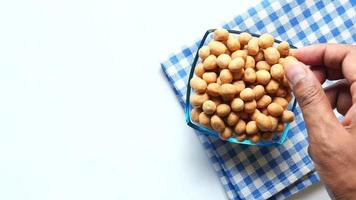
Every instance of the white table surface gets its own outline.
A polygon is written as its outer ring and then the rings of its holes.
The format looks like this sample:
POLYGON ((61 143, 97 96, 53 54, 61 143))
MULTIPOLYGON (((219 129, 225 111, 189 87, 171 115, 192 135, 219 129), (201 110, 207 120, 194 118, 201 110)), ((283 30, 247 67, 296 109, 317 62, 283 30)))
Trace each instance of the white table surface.
MULTIPOLYGON (((154 0, 150 1, 124 0, 63 0, 59 1, 37 0, 0 1, 0 166, 0 199, 8 200, 87 199, 225 199, 226 197, 221 185, 193 131, 185 125, 182 109, 160 71, 159 62, 166 58, 168 54, 186 44, 190 44, 203 34, 206 29, 215 27, 258 2, 255 0, 248 3, 244 1, 228 0, 223 4, 219 1, 196 1, 186 0, 172 1, 154 0)), ((317 185, 298 194, 294 199, 326 199, 327 195, 322 185, 317 185)))

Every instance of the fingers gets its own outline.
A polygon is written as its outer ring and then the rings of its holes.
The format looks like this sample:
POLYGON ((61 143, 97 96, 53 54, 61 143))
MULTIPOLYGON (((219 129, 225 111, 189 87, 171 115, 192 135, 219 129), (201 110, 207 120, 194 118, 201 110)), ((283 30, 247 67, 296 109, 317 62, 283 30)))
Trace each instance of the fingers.
POLYGON ((331 104, 332 108, 336 108, 339 113, 343 115, 345 115, 352 105, 351 95, 349 91, 349 86, 346 80, 341 80, 334 84, 325 88, 324 91, 329 100, 330 104, 331 104))
POLYGON ((317 143, 325 141, 326 138, 332 137, 332 133, 337 133, 340 131, 331 131, 334 130, 343 128, 336 118, 334 114, 331 106, 327 97, 322 88, 320 83, 309 68, 301 62, 295 61, 290 63, 286 64, 285 69, 287 77, 291 84, 295 96, 302 111, 303 115, 307 128, 309 136, 311 142, 317 143))

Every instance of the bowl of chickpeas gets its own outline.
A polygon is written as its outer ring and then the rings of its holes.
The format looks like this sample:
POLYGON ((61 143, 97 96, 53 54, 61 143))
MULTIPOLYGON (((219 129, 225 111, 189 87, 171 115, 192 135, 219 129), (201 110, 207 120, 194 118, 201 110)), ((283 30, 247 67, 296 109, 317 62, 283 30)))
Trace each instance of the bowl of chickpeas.
POLYGON ((188 81, 185 112, 187 124, 191 127, 208 135, 234 143, 261 146, 269 146, 283 143, 290 127, 289 123, 294 121, 294 110, 296 106, 296 101, 292 94, 290 86, 284 72, 284 64, 297 59, 290 55, 290 49, 295 48, 288 43, 277 40, 270 34, 266 33, 261 35, 234 30, 218 29, 211 29, 204 34, 193 62, 188 81))

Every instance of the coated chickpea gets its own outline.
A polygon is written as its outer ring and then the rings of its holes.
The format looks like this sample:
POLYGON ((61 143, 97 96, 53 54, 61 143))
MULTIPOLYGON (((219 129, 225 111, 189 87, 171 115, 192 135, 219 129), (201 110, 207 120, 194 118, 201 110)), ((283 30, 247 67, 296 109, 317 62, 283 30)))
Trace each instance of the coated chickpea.
POLYGON ((278 63, 283 65, 284 59, 286 59, 282 57, 280 58, 278 63))
POLYGON ((245 65, 245 62, 243 58, 241 57, 237 57, 233 59, 232 59, 230 63, 228 65, 229 70, 232 72, 238 72, 242 70, 245 65))
POLYGON ((246 57, 245 66, 244 65, 245 69, 248 68, 255 68, 255 60, 252 56, 248 56, 246 57))
POLYGON ((258 42, 259 47, 264 48, 262 49, 267 49, 268 47, 272 47, 274 43, 274 37, 271 35, 266 33, 264 34, 263 34, 259 37, 258 42))
POLYGON ((282 115, 284 110, 282 106, 276 103, 272 103, 268 105, 267 109, 269 114, 275 117, 278 117, 282 115))
POLYGON ((256 79, 256 73, 254 69, 252 68, 247 68, 246 70, 245 68, 243 80, 248 83, 254 83, 256 79))
POLYGON ((270 71, 271 66, 265 61, 263 59, 262 61, 258 61, 256 64, 256 69, 259 70, 265 70, 270 71))
POLYGON ((276 81, 272 79, 273 80, 269 80, 271 81, 266 85, 265 90, 266 88, 267 93, 271 94, 275 94, 277 91, 279 87, 279 83, 276 81))
POLYGON ((268 116, 270 119, 272 126, 270 130, 271 131, 275 131, 277 127, 278 123, 278 118, 272 116, 268 116))
POLYGON ((231 55, 232 60, 233 59, 239 57, 243 57, 241 58, 246 59, 247 55, 248 55, 247 50, 238 50, 234 51, 231 55))
POLYGON ((263 95, 257 102, 257 108, 265 108, 272 102, 272 98, 268 95, 263 95))
POLYGON ((213 115, 210 120, 210 124, 213 129, 218 132, 223 131, 225 127, 226 127, 224 122, 223 119, 222 119, 218 116, 217 115, 213 115))
POLYGON ((268 64, 272 65, 278 63, 280 56, 280 55, 277 49, 273 47, 268 47, 264 52, 264 56, 266 61, 267 61, 268 64))
POLYGON ((225 69, 229 67, 228 66, 231 61, 231 57, 229 55, 225 54, 222 54, 218 56, 217 59, 217 64, 221 69, 225 69))
POLYGON ((230 100, 232 100, 234 97, 236 93, 236 87, 231 84, 222 84, 220 87, 220 88, 219 92, 222 97, 225 101, 230 100))
POLYGON ((276 132, 280 132, 284 131, 284 123, 283 122, 279 122, 276 129, 276 132))
POLYGON ((226 52, 227 48, 222 42, 216 41, 212 41, 209 43, 210 53, 216 56, 218 56, 226 52))
POLYGON ((218 77, 216 83, 220 85, 222 85, 222 83, 220 77, 218 77))
POLYGON ((197 122, 199 122, 199 114, 203 111, 199 108, 193 108, 191 111, 191 117, 192 121, 197 122))
POLYGON ((228 48, 231 52, 238 50, 239 50, 241 45, 240 46, 240 42, 239 40, 236 36, 230 35, 229 38, 226 43, 228 48))
POLYGON ((198 93, 204 93, 206 91, 207 83, 202 79, 196 76, 194 77, 190 80, 190 86, 198 93))
POLYGON ((257 55, 254 56, 255 61, 256 63, 260 61, 264 60, 264 54, 262 50, 260 49, 257 55))
POLYGON ((255 95, 252 89, 250 88, 247 88, 243 89, 240 93, 240 98, 244 101, 253 101, 251 100, 255 99, 255 95))
POLYGON ((291 94, 287 94, 285 98, 289 103, 292 99, 292 98, 291 94))
POLYGON ((252 134, 256 134, 258 131, 257 125, 255 121, 249 121, 246 125, 246 133, 251 135, 252 134))
POLYGON ((283 86, 287 87, 291 87, 289 85, 289 82, 286 76, 284 76, 282 82, 283 86))
POLYGON ((223 140, 227 140, 229 138, 233 135, 233 132, 231 128, 229 127, 225 127, 225 129, 221 132, 219 133, 219 137, 223 140))
POLYGON ((212 96, 215 96, 216 97, 220 95, 219 91, 220 89, 220 85, 216 83, 212 83, 208 84, 206 92, 208 92, 206 93, 212 96))
POLYGON ((193 93, 190 98, 190 101, 192 105, 198 107, 202 106, 203 102, 207 100, 209 100, 209 98, 208 94, 204 93, 205 94, 201 94, 193 93))
POLYGON ((255 110, 250 117, 252 119, 250 120, 256 121, 257 117, 261 112, 257 109, 255 109, 255 110))
POLYGON ((245 89, 246 86, 245 85, 244 81, 240 80, 238 81, 233 82, 233 86, 235 86, 236 90, 236 94, 240 94, 240 92, 244 89, 245 89))
POLYGON ((211 100, 217 105, 221 104, 222 102, 222 100, 220 96, 211 96, 210 99, 211 100))
POLYGON ((245 102, 244 105, 244 112, 250 114, 252 114, 256 109, 257 105, 255 100, 251 100, 253 101, 245 102))
POLYGON ((257 127, 262 131, 269 131, 272 127, 272 123, 270 119, 267 115, 261 113, 261 114, 257 116, 256 121, 257 127))
POLYGON ((235 126, 237 123, 239 119, 239 116, 235 113, 233 112, 229 112, 231 113, 227 116, 226 121, 229 126, 235 126))
POLYGON ((261 139, 261 137, 259 133, 255 134, 254 134, 248 137, 250 141, 254 143, 258 143, 261 139))
POLYGON ((233 80, 233 74, 229 71, 231 70, 226 69, 222 69, 224 70, 221 70, 220 75, 220 77, 219 75, 222 84, 229 83, 231 83, 233 80))
POLYGON ((225 117, 229 115, 231 111, 231 109, 229 105, 225 104, 219 104, 216 109, 216 115, 218 115, 220 117, 225 117))
POLYGON ((283 79, 285 72, 284 74, 284 69, 282 65, 280 64, 275 64, 271 67, 270 71, 272 78, 276 80, 280 80, 283 79))
POLYGON ((240 119, 239 120, 236 125, 234 129, 234 130, 237 134, 241 134, 245 132, 246 128, 246 122, 244 120, 240 119))
POLYGON ((269 141, 270 140, 274 137, 273 136, 272 132, 263 132, 261 136, 262 139, 265 140, 269 141))
POLYGON ((205 71, 204 67, 202 63, 198 63, 200 64, 197 64, 195 68, 195 72, 196 76, 200 77, 201 79, 202 77, 202 76, 205 72, 205 71))
POLYGON ((232 73, 233 75, 233 79, 236 80, 241 80, 243 78, 244 74, 244 69, 240 69, 242 70, 238 72, 234 72, 232 73))
POLYGON ((202 46, 199 50, 198 52, 199 56, 202 60, 206 59, 210 54, 210 50, 209 46, 202 46))
POLYGON ((214 39, 218 41, 224 41, 228 40, 229 36, 229 32, 225 29, 216 29, 214 32, 214 39))
POLYGON ((267 108, 265 108, 261 110, 261 112, 262 114, 269 115, 267 108))
POLYGON ((211 115, 212 114, 216 111, 216 107, 217 107, 215 103, 212 101, 210 100, 208 100, 204 102, 202 106, 202 110, 207 114, 211 115))
POLYGON ((288 42, 286 42, 284 41, 280 43, 277 47, 277 49, 282 57, 285 57, 289 55, 289 51, 290 47, 288 42))
POLYGON ((259 51, 258 39, 254 38, 253 38, 250 40, 249 41, 247 45, 248 54, 251 55, 257 55, 259 51))
POLYGON ((241 45, 245 45, 248 44, 248 43, 252 38, 251 34, 244 32, 239 35, 239 40, 241 45))
POLYGON ((240 141, 240 142, 245 140, 246 139, 246 135, 244 134, 238 134, 236 137, 237 140, 240 141))
POLYGON ((217 76, 215 72, 205 72, 202 77, 203 79, 207 84, 214 83, 216 82, 217 76))
POLYGON ((284 66, 288 63, 293 62, 298 60, 294 57, 292 56, 288 56, 286 57, 285 57, 282 63, 283 67, 284 66))
POLYGON ((283 109, 287 109, 288 105, 288 101, 286 99, 279 97, 274 97, 273 102, 274 103, 276 103, 280 105, 280 107, 281 105, 283 109))
POLYGON ((275 95, 278 97, 285 97, 287 94, 287 90, 284 88, 280 86, 276 92, 275 95))
POLYGON ((271 77, 270 73, 266 70, 258 70, 256 73, 256 80, 258 84, 265 85, 269 83, 271 79, 271 77))
POLYGON ((199 115, 199 123, 207 127, 210 127, 210 115, 205 114, 207 113, 201 112, 199 115))
POLYGON ((294 114, 293 112, 288 110, 284 110, 282 116, 282 118, 281 118, 283 122, 288 123, 293 121, 294 119, 294 114))
POLYGON ((236 98, 232 100, 231 103, 231 109, 236 112, 239 112, 243 110, 244 108, 244 100, 243 102, 240 98, 236 98))
POLYGON ((209 55, 203 62, 204 69, 207 70, 213 70, 217 68, 217 59, 215 55, 209 55))
POLYGON ((265 88, 261 85, 257 85, 252 89, 255 95, 255 99, 257 100, 261 98, 265 93, 265 88))

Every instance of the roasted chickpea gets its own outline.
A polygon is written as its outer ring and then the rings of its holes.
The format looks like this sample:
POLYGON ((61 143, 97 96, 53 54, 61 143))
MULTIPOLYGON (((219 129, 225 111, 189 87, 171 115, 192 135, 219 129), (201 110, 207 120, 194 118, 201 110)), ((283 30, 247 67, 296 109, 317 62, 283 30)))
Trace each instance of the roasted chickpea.
POLYGON ((248 43, 252 38, 251 34, 244 32, 239 35, 239 40, 241 45, 245 45, 248 44, 248 43))
POLYGON ((244 134, 238 134, 237 136, 236 134, 236 139, 241 142, 242 140, 243 142, 246 138, 246 135, 244 134))
POLYGON ((247 55, 248 55, 247 50, 238 50, 234 51, 231 55, 231 58, 234 59, 238 57, 243 57, 241 58, 246 59, 247 55))
POLYGON ((233 82, 233 86, 235 86, 236 90, 236 94, 240 94, 240 92, 244 89, 245 89, 246 86, 245 85, 244 81, 240 80, 238 81, 233 82))
POLYGON ((284 76, 284 69, 282 65, 280 64, 275 64, 271 67, 270 71, 272 78, 276 80, 282 80, 284 76))
POLYGON ((203 62, 204 69, 207 70, 213 70, 217 68, 217 59, 215 55, 209 55, 203 62))
POLYGON ((285 98, 289 103, 292 99, 292 98, 291 94, 287 94, 285 98))
POLYGON ((256 119, 256 123, 258 128, 262 131, 267 131, 271 130, 272 126, 272 123, 270 119, 267 115, 261 113, 261 114, 258 115, 256 119))
POLYGON ((223 131, 225 127, 226 127, 224 122, 223 119, 216 115, 213 115, 210 120, 210 124, 213 129, 218 132, 223 131))
POLYGON ((222 42, 216 41, 212 41, 209 43, 210 53, 216 56, 218 56, 226 52, 227 48, 226 47, 222 42))
POLYGON ((280 56, 280 55, 277 49, 273 47, 268 47, 264 52, 264 57, 268 64, 272 65, 278 63, 280 56))
POLYGON ((284 123, 283 122, 279 122, 276 129, 276 132, 280 132, 279 133, 284 131, 284 123))
POLYGON ((219 133, 219 137, 223 140, 226 140, 230 138, 233 134, 233 132, 231 128, 229 127, 225 127, 223 131, 219 133))
POLYGON ((278 118, 272 116, 268 116, 270 119, 272 126, 270 130, 271 131, 275 131, 277 127, 278 123, 278 118))
POLYGON ((262 61, 258 61, 256 64, 256 69, 259 70, 263 70, 270 71, 271 66, 265 61, 263 59, 262 61))
POLYGON ((229 112, 231 113, 227 116, 226 121, 229 126, 235 126, 237 123, 239 119, 239 116, 235 113, 233 112, 229 112))
POLYGON ((267 109, 269 114, 275 117, 277 117, 281 116, 284 110, 282 106, 276 103, 272 103, 268 105, 267 109))
POLYGON ((243 102, 240 98, 236 98, 232 100, 231 105, 231 109, 236 112, 239 112, 243 110, 244 108, 244 100, 243 102))
POLYGON ((220 77, 218 77, 216 83, 220 85, 222 85, 222 83, 220 77))
POLYGON ((255 109, 255 110, 250 117, 252 119, 250 120, 256 121, 257 117, 261 112, 257 109, 255 109))
POLYGON ((263 108, 262 110, 261 108, 261 113, 267 115, 269 115, 267 108, 263 108))
POLYGON ((246 70, 245 68, 243 80, 248 83, 254 83, 256 80, 256 74, 254 69, 252 68, 247 68, 246 70))
POLYGON ((243 58, 241 57, 237 57, 232 60, 231 61, 228 66, 229 70, 232 72, 238 72, 242 70, 245 65, 245 62, 243 58))
POLYGON ((202 60, 205 60, 210 54, 210 48, 208 46, 204 46, 200 48, 198 52, 199 56, 202 60))
POLYGON ((254 143, 258 143, 261 139, 261 137, 259 133, 258 133, 248 136, 249 140, 254 143))
POLYGON ((244 69, 240 69, 242 70, 238 72, 234 72, 232 73, 233 75, 233 79, 236 80, 241 80, 243 78, 244 74, 244 69))
POLYGON ((229 38, 226 43, 227 46, 230 51, 233 52, 240 49, 240 42, 238 38, 236 36, 230 35, 229 38))
POLYGON ((217 76, 215 72, 205 72, 202 77, 204 81, 208 84, 213 83, 215 83, 217 79, 217 76))
POLYGON ((234 97, 236 93, 236 87, 231 84, 222 84, 220 87, 220 88, 219 92, 222 97, 225 101, 232 100, 234 97))
POLYGON ((282 114, 282 118, 281 118, 283 122, 288 123, 293 121, 294 119, 294 114, 293 112, 288 110, 284 110, 282 114))
POLYGON ((286 76, 284 76, 282 82, 283 86, 287 87, 291 87, 289 85, 289 82, 286 76))
POLYGON ((198 93, 203 93, 205 92, 207 87, 207 83, 202 79, 196 76, 194 77, 190 80, 190 86, 198 93))
POLYGON ((276 81, 272 79, 273 80, 269 80, 271 81, 266 85, 265 90, 266 88, 267 93, 271 94, 275 94, 277 91, 279 87, 279 83, 276 81))
POLYGON ((281 105, 283 109, 287 109, 288 105, 288 101, 286 99, 279 97, 274 97, 273 102, 274 103, 276 103, 280 105, 280 107, 281 105))
POLYGON ((199 122, 199 114, 203 111, 199 108, 193 108, 191 111, 191 117, 192 121, 197 122, 199 122))
POLYGON ((255 99, 257 100, 261 98, 265 93, 265 88, 261 85, 257 85, 252 89, 255 95, 255 99))
POLYGON ((203 102, 209 99, 208 95, 206 93, 202 94, 193 93, 190 98, 190 101, 192 105, 198 107, 202 106, 203 102))
POLYGON ((252 56, 248 56, 246 57, 245 66, 244 65, 245 69, 248 68, 255 68, 255 60, 252 56))
POLYGON ((265 108, 272 102, 272 98, 268 95, 263 95, 257 102, 257 108, 265 108))
POLYGON ((257 105, 255 100, 251 100, 253 101, 244 102, 244 112, 250 114, 252 114, 256 109, 257 105))
POLYGON ((214 32, 214 40, 220 41, 224 41, 228 40, 229 36, 229 32, 225 29, 216 29, 214 32))
POLYGON ((284 41, 280 43, 277 47, 277 49, 282 57, 285 57, 289 55, 289 51, 290 47, 288 42, 286 42, 284 41))
POLYGON ((275 95, 278 97, 286 97, 287 93, 287 90, 284 88, 280 86, 276 92, 275 95))
POLYGON ((228 66, 231 61, 231 57, 229 55, 225 54, 222 54, 218 56, 217 59, 217 64, 221 69, 225 69, 229 67, 228 66))
POLYGON ((284 58, 282 63, 280 63, 284 66, 288 63, 293 62, 298 60, 294 57, 292 56, 288 56, 284 58))
POLYGON ((240 98, 244 101, 253 101, 251 100, 255 99, 255 95, 252 89, 250 88, 247 88, 243 89, 240 93, 240 98))
POLYGON ((263 132, 261 136, 261 138, 264 140, 268 140, 266 141, 272 140, 273 136, 272 132, 263 132))
POLYGON ((248 54, 251 55, 257 55, 259 51, 258 39, 254 38, 253 38, 250 40, 249 41, 247 45, 248 54))
POLYGON ((249 134, 256 134, 258 131, 257 125, 255 121, 249 121, 246 125, 246 133, 249 134))
POLYGON ((234 130, 237 134, 241 134, 245 132, 246 128, 246 122, 244 120, 240 119, 239 120, 236 125, 234 129, 234 130))
POLYGON ((219 104, 216 109, 216 115, 220 117, 225 117, 229 115, 231 111, 231 109, 229 105, 225 104, 219 104))
POLYGON ((260 61, 264 60, 264 54, 262 50, 260 49, 258 53, 256 53, 258 54, 254 56, 255 63, 259 62, 260 61))
POLYGON ((216 107, 217 107, 215 103, 211 100, 208 100, 204 102, 202 106, 202 110, 207 114, 211 115, 212 114, 216 111, 216 107))
POLYGON ((222 100, 220 96, 211 96, 210 99, 211 100, 214 102, 216 106, 222 103, 222 100))
POLYGON ((231 83, 233 79, 233 76, 231 72, 227 69, 222 69, 224 70, 221 70, 219 78, 220 78, 222 84, 229 83, 231 83))
POLYGON ((274 43, 274 37, 272 35, 265 33, 267 34, 263 34, 259 37, 258 42, 259 47, 264 48, 262 49, 267 49, 268 47, 272 47, 274 43))
POLYGON ((199 123, 207 127, 210 127, 210 115, 205 114, 207 113, 201 112, 199 115, 199 123))
POLYGON ((205 71, 204 67, 202 63, 198 63, 200 64, 197 64, 195 68, 195 72, 196 76, 200 77, 201 79, 202 77, 202 76, 205 72, 205 71))
POLYGON ((219 89, 220 91, 220 85, 216 83, 212 83, 208 84, 206 92, 208 92, 206 93, 212 96, 216 96, 214 97, 220 96, 219 89))
POLYGON ((256 80, 258 84, 265 85, 269 83, 271 79, 271 77, 270 73, 266 70, 258 70, 256 73, 256 80))

